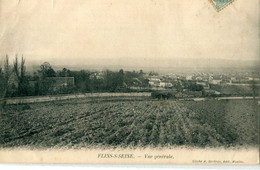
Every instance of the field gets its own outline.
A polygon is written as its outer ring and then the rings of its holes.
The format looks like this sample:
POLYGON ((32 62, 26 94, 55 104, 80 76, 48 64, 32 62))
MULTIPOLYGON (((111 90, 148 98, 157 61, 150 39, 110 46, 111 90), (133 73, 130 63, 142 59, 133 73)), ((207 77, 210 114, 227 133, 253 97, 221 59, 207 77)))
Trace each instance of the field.
POLYGON ((112 147, 173 147, 178 146, 211 147, 252 146, 256 146, 258 137, 259 107, 255 101, 251 100, 229 100, 217 101, 219 100, 193 101, 161 100, 125 98, 113 98, 104 100, 96 99, 91 100, 83 99, 76 99, 61 101, 32 104, 16 105, 10 105, 5 109, 7 110, 0 118, 0 147, 60 148, 61 147, 71 148, 112 147))

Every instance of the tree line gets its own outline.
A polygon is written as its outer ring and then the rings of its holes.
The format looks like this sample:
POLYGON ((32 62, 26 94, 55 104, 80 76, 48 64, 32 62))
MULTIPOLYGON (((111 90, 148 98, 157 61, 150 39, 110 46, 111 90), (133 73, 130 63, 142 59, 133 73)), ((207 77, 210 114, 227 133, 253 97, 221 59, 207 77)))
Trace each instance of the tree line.
POLYGON ((122 68, 118 71, 113 71, 107 70, 100 72, 89 71, 87 70, 73 71, 66 68, 59 70, 55 71, 50 64, 46 62, 40 65, 39 69, 32 74, 30 74, 26 71, 25 60, 23 55, 19 61, 18 55, 15 56, 15 60, 11 64, 7 54, 3 66, 0 66, 0 81, 1 101, 1 105, 3 105, 4 99, 6 97, 34 96, 41 95, 64 94, 72 93, 103 92, 123 92, 130 91, 130 87, 134 86, 143 88, 148 87, 149 83, 148 79, 144 78, 144 73, 142 70, 138 71, 124 71, 122 68), (73 83, 65 86, 61 86, 56 89, 57 82, 59 77, 68 77, 73 78, 73 83))

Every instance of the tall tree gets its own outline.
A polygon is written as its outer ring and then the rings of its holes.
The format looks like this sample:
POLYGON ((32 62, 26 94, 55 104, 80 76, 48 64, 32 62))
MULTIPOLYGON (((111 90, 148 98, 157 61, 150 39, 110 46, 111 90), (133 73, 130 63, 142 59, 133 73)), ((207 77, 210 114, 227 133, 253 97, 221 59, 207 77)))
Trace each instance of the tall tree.
POLYGON ((117 87, 122 87, 124 84, 124 73, 123 69, 120 69, 117 75, 117 81, 116 79, 117 83, 117 87))
POLYGON ((3 112, 3 109, 5 105, 5 99, 6 95, 9 85, 9 80, 11 76, 12 72, 12 71, 11 67, 9 63, 9 58, 7 54, 6 57, 6 58, 4 62, 4 68, 2 69, 0 69, 0 98, 1 96, 0 101, 0 113, 3 112))
POLYGON ((16 54, 15 60, 13 65, 13 69, 18 81, 18 93, 19 97, 21 95, 27 95, 28 93, 28 83, 29 83, 27 79, 25 71, 26 71, 25 64, 25 60, 22 55, 21 62, 20 66, 19 67, 18 57, 16 54))

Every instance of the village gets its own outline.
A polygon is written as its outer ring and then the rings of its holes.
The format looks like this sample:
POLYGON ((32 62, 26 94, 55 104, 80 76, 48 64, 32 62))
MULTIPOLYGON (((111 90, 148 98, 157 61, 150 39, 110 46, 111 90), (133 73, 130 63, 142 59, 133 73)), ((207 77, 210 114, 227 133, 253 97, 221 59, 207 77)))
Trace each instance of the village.
POLYGON ((260 80, 257 71, 229 71, 225 70, 209 71, 204 70, 198 71, 192 71, 192 70, 183 72, 177 71, 170 71, 163 73, 156 71, 132 70, 134 71, 125 70, 121 69, 117 71, 115 70, 90 70, 84 69, 77 71, 66 68, 58 69, 53 68, 50 63, 45 62, 34 71, 27 71, 25 65, 24 59, 22 58, 21 63, 18 62, 18 58, 15 59, 13 71, 10 76, 6 93, 6 97, 10 98, 15 97, 38 96, 64 94, 93 93, 117 93, 154 92, 167 92, 171 93, 171 97, 177 98, 194 97, 219 97, 242 96, 250 96, 254 97, 259 95, 260 80))
POLYGON ((150 89, 157 90, 161 90, 170 89, 174 91, 181 92, 180 94, 184 97, 202 97, 213 96, 211 97, 218 96, 243 96, 247 95, 251 96, 259 93, 260 80, 257 74, 251 74, 247 72, 239 73, 216 73, 198 72, 191 74, 174 74, 172 73, 164 75, 147 77, 149 81, 149 85, 150 89))
MULTIPOLYGON (((82 93, 119 92, 142 92, 165 91, 169 91, 175 94, 175 97, 183 98, 184 97, 206 97, 229 96, 255 96, 259 94, 260 79, 255 75, 247 73, 238 73, 228 74, 220 73, 216 74, 212 73, 201 72, 189 74, 176 74, 172 73, 166 74, 160 74, 153 72, 146 73, 141 70, 139 71, 123 71, 122 69, 118 72, 108 71, 110 70, 102 71, 80 71, 78 72, 65 69, 58 71, 54 75, 43 78, 39 76, 28 76, 28 86, 34 91, 30 94, 34 96, 43 95, 82 93)), ((12 85, 9 93, 15 94, 18 87, 18 82, 14 75, 10 81, 12 85)), ((13 95, 14 97, 18 96, 13 95)))

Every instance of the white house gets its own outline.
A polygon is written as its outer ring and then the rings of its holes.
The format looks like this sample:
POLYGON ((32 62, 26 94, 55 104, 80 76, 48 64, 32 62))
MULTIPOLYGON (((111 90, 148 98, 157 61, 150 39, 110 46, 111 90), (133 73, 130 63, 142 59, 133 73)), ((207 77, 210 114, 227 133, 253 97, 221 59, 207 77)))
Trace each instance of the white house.
POLYGON ((222 80, 211 80, 210 83, 216 85, 220 85, 220 84, 222 80))

